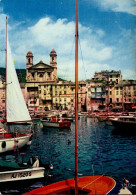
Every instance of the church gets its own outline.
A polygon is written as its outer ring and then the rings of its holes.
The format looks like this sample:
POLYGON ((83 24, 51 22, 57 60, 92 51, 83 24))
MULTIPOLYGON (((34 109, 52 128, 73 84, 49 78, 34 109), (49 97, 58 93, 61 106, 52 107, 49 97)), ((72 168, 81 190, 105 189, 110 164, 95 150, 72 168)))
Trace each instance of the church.
POLYGON ((59 78, 58 79, 57 72, 57 56, 56 52, 53 48, 50 54, 50 65, 46 64, 42 61, 34 65, 33 63, 33 59, 34 57, 32 52, 30 51, 29 50, 26 56, 26 84, 25 91, 27 95, 26 97, 26 101, 29 109, 35 110, 35 111, 40 108, 46 110, 50 110, 54 109, 54 110, 58 109, 63 110, 74 110, 74 101, 75 85, 74 83, 70 81, 66 81, 59 78))

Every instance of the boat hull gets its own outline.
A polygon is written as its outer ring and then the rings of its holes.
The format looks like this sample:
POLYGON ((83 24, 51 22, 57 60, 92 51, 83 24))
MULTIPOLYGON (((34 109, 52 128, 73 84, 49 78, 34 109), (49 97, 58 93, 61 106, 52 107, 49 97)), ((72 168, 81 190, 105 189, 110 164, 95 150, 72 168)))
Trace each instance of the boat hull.
MULTIPOLYGON (((8 152, 9 151, 13 151, 23 147, 26 145, 30 145, 32 140, 32 138, 31 140, 32 134, 28 134, 28 135, 21 136, 13 138, 12 137, 8 138, 9 137, 5 138, 0 138, 0 153, 8 152)), ((9 133, 8 135, 10 135, 9 133)))
MULTIPOLYGON (((78 178, 78 189, 81 193, 84 192, 87 194, 106 194, 110 192, 115 186, 116 184, 115 180, 109 177, 105 176, 85 176, 87 177, 82 177, 78 178)), ((74 179, 70 179, 68 180, 67 180, 52 184, 36 189, 26 193, 24 194, 71 194, 72 191, 75 190, 75 181, 74 179)))
POLYGON ((18 170, 10 171, 0 172, 0 183, 9 182, 18 181, 27 180, 39 178, 43 178, 44 177, 44 173, 45 169, 44 167, 39 167, 37 168, 22 169, 18 170))
POLYGON ((111 121, 114 127, 122 131, 123 129, 123 131, 126 130, 131 131, 135 131, 136 129, 136 122, 128 121, 122 121, 111 119, 111 121))
POLYGON ((69 121, 55 122, 53 122, 42 120, 41 121, 44 127, 48 127, 61 128, 70 128, 71 124, 71 122, 69 121))

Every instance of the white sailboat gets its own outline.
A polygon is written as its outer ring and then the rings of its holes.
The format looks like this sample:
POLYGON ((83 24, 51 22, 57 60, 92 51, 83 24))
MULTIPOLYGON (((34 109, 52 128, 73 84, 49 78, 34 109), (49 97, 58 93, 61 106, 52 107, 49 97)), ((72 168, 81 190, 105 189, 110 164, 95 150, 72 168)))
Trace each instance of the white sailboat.
POLYGON ((7 83, 6 81, 7 87, 7 96, 6 94, 7 102, 7 121, 8 123, 15 122, 31 121, 31 119, 25 102, 20 86, 15 69, 11 53, 11 51, 8 39, 7 40, 7 83))
POLYGON ((31 131, 25 131, 10 133, 7 132, 7 123, 15 123, 22 122, 31 121, 31 119, 25 103, 25 102, 19 83, 17 76, 12 58, 11 51, 7 36, 7 17, 6 20, 6 79, 5 102, 5 106, 6 114, 5 112, 6 118, 6 122, 5 126, 6 132, 2 131, 1 130, 0 137, 0 153, 1 153, 14 150, 14 151, 19 149, 26 145, 27 145, 31 144, 33 132, 31 131))

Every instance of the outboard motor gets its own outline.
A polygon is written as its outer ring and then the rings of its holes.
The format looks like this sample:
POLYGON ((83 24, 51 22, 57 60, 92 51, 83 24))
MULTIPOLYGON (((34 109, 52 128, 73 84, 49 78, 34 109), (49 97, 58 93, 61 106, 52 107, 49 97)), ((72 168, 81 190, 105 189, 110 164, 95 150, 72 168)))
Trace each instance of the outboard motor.
POLYGON ((34 156, 30 157, 30 158, 27 164, 35 168, 38 167, 39 167, 39 160, 38 156, 34 156))

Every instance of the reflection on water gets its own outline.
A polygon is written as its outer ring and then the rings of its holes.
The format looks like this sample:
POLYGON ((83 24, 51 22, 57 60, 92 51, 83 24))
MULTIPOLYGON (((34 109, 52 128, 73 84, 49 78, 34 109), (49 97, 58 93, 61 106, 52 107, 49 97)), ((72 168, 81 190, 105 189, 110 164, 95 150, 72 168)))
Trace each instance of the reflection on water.
MULTIPOLYGON (((114 133, 114 128, 111 126, 107 126, 103 123, 98 122, 97 119, 89 118, 82 117, 79 121, 79 128, 78 132, 79 136, 78 140, 79 142, 78 146, 79 152, 79 176, 98 174, 105 174, 112 177, 117 181, 117 185, 113 193, 117 193, 121 186, 121 182, 124 177, 131 181, 135 184, 136 154, 136 135, 130 136, 114 133)), ((40 187, 43 185, 75 177, 74 176, 74 138, 75 134, 74 131, 74 127, 75 123, 73 122, 70 130, 61 130, 57 129, 43 128, 39 121, 34 127, 34 135, 33 140, 31 146, 26 148, 20 151, 26 153, 25 157, 25 161, 27 161, 31 155, 38 155, 43 163, 47 163, 51 162, 55 168, 49 174, 54 176, 50 177, 45 177, 44 180, 37 180, 30 183, 27 181, 24 188, 24 182, 22 188, 17 185, 8 186, 2 190, 5 194, 14 191, 15 194, 20 193, 40 187)), ((2 154, 0 158, 7 159, 13 161, 18 160, 20 161, 22 157, 13 155, 11 153, 6 155, 2 154)))

